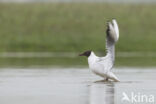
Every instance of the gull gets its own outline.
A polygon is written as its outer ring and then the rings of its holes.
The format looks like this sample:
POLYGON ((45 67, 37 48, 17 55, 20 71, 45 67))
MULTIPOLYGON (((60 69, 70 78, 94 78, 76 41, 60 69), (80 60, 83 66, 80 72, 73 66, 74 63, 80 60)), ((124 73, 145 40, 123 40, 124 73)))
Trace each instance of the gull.
POLYGON ((119 80, 112 71, 113 65, 114 67, 115 57, 115 45, 117 42, 119 38, 119 30, 117 22, 114 18, 112 21, 108 21, 107 25, 106 36, 106 49, 107 51, 106 56, 102 57, 100 57, 96 56, 94 52, 89 50, 90 51, 85 51, 85 52, 79 55, 80 56, 84 56, 88 57, 88 61, 89 67, 92 71, 94 73, 97 75, 98 75, 104 78, 104 81, 109 81, 109 79, 116 82, 119 82, 119 80))

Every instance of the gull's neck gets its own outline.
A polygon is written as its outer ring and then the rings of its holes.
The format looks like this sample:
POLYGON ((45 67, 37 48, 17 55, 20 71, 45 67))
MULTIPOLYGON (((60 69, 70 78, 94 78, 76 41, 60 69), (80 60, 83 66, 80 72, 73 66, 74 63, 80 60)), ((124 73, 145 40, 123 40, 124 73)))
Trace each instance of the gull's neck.
POLYGON ((89 57, 87 58, 92 57, 97 57, 93 51, 92 51, 89 57))
POLYGON ((94 63, 97 59, 98 58, 93 51, 92 51, 89 57, 88 58, 88 63, 90 64, 94 63))

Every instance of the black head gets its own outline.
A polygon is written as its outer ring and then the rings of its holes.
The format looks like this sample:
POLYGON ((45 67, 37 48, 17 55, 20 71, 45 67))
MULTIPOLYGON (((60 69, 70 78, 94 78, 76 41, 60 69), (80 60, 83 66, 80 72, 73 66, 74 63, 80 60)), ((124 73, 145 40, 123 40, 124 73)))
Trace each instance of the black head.
POLYGON ((89 57, 91 53, 91 51, 86 51, 83 53, 78 55, 81 56, 85 56, 89 57))

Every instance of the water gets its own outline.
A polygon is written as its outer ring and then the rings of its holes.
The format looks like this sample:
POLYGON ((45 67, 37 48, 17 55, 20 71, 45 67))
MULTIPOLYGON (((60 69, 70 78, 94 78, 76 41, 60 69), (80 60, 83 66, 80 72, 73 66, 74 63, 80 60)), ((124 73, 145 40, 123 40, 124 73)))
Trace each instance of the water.
MULTIPOLYGON (((148 99, 150 95, 154 95, 154 100, 156 100, 156 70, 148 68, 147 69, 125 68, 119 68, 114 70, 116 75, 121 79, 121 82, 116 83, 112 82, 101 82, 102 78, 98 77, 91 73, 88 69, 68 68, 62 69, 64 68, 50 68, 36 69, 38 68, 32 69, 20 69, 4 68, 0 70, 0 104, 132 104, 131 101, 121 101, 124 92, 130 98, 132 93, 138 96, 135 98, 137 99, 143 95, 146 95, 147 99, 148 99)), ((153 103, 146 103, 145 98, 144 101, 137 104, 155 104, 153 103)))

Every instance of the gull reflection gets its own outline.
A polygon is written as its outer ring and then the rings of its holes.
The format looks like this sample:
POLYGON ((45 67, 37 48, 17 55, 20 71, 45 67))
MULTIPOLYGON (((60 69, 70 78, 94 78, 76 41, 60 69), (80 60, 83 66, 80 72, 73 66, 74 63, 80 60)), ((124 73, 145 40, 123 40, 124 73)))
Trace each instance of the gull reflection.
POLYGON ((89 94, 90 97, 89 98, 90 104, 114 104, 114 84, 109 82, 105 83, 99 82, 95 82, 97 83, 93 83, 90 87, 90 96, 89 94))

